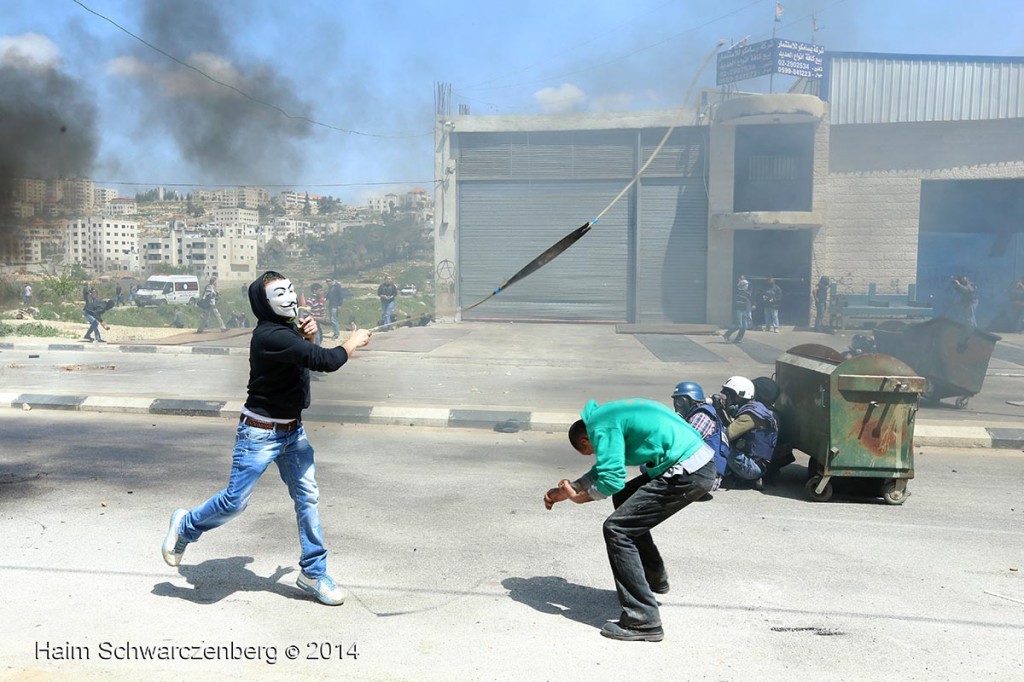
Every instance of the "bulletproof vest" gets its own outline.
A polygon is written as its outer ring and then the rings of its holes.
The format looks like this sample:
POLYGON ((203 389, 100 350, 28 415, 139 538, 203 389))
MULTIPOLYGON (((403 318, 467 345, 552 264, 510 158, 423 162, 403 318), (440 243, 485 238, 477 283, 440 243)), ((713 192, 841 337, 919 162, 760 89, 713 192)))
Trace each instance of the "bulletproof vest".
POLYGON ((749 401, 738 409, 736 415, 749 414, 754 418, 755 428, 743 435, 733 447, 737 451, 754 458, 770 461, 777 444, 778 436, 778 428, 777 421, 771 410, 761 403, 756 401, 749 401))
POLYGON ((720 418, 714 408, 705 404, 697 406, 687 417, 691 417, 699 412, 704 414, 714 421, 717 427, 714 433, 704 439, 704 442, 714 451, 714 461, 717 473, 720 475, 725 475, 729 451, 729 444, 724 432, 723 426, 720 418))

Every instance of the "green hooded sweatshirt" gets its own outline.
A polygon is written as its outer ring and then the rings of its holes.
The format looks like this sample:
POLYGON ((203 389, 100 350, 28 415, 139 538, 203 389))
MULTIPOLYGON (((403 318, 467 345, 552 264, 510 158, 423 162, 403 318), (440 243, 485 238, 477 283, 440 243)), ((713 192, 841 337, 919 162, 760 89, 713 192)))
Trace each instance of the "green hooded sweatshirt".
POLYGON ((646 465, 649 476, 656 478, 677 463, 695 454, 704 443, 699 433, 674 411, 659 402, 643 399, 624 399, 599 405, 594 399, 588 402, 581 413, 590 440, 595 452, 595 462, 587 475, 598 492, 605 496, 610 496, 624 488, 627 478, 627 466, 646 465))

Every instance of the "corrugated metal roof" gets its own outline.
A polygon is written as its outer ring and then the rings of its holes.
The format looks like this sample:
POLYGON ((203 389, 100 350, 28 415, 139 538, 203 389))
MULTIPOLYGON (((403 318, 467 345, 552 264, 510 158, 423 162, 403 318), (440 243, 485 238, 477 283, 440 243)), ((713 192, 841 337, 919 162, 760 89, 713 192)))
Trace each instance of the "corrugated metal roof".
POLYGON ((823 89, 830 104, 830 120, 832 124, 855 124, 945 121, 975 121, 997 119, 1024 118, 1024 59, 1013 58, 827 53, 826 58, 826 82, 823 89))

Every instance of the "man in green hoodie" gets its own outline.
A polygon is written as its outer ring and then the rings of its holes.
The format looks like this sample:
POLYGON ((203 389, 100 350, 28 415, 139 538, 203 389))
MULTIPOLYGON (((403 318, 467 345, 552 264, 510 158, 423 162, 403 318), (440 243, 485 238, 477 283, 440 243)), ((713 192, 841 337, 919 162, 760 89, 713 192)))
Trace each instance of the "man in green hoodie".
POLYGON ((661 556, 651 536, 651 529, 709 492, 715 479, 714 454, 695 429, 665 405, 644 399, 629 399, 600 404, 590 400, 569 430, 569 441, 580 454, 596 458, 592 469, 575 481, 563 480, 543 496, 546 509, 566 499, 579 504, 612 496, 615 510, 604 522, 603 531, 610 563, 622 612, 617 622, 606 622, 601 631, 602 636, 625 641, 661 641, 664 636, 656 594, 669 592, 668 576, 661 556), (626 466, 640 466, 641 474, 627 482, 626 466))

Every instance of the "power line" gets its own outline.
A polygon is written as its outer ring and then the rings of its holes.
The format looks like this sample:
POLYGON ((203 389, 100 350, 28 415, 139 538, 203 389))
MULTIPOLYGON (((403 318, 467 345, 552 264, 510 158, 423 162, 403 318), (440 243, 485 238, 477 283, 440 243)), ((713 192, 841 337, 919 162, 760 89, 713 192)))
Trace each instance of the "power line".
POLYGON ((207 73, 153 44, 119 24, 112 19, 96 11, 84 4, 79 0, 72 1, 90 13, 107 22, 144 45, 178 64, 195 72, 201 76, 218 85, 228 89, 255 103, 270 109, 289 119, 302 121, 318 126, 340 132, 368 137, 392 139, 403 139, 421 137, 433 135, 433 132, 395 135, 371 133, 324 123, 302 115, 294 115, 274 104, 257 98, 230 84, 217 79, 207 73))

